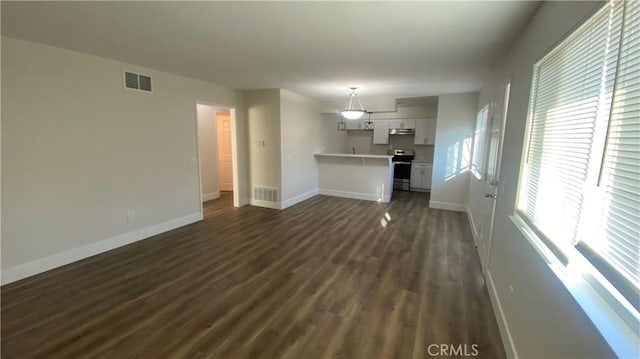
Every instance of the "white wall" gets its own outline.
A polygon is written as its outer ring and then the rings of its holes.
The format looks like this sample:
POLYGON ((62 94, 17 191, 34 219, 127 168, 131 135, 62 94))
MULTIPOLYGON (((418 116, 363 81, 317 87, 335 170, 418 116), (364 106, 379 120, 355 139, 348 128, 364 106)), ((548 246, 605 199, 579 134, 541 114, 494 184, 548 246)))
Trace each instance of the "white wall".
POLYGON ((338 115, 334 114, 321 114, 321 120, 322 126, 321 131, 322 140, 324 149, 320 152, 333 153, 348 153, 347 142, 347 135, 346 131, 337 131, 337 123, 340 119, 338 115))
POLYGON ((343 133, 336 131, 336 124, 320 114, 320 104, 314 100, 283 89, 269 89, 265 90, 250 90, 245 92, 250 141, 251 185, 274 187, 279 189, 278 203, 267 203, 253 199, 251 204, 283 209, 318 193, 318 167, 313 154, 320 152, 342 152, 344 148, 343 133), (265 147, 260 144, 264 141, 265 147))
POLYGON ((439 98, 433 168, 430 207, 453 210, 466 211, 468 197, 470 154, 472 139, 472 133, 475 127, 476 110, 478 97, 477 93, 443 95, 439 98))
POLYGON ((199 104, 197 106, 198 137, 199 157, 203 201, 214 199, 220 196, 218 173, 218 150, 216 112, 216 108, 211 106, 199 104))
POLYGON ((245 91, 245 101, 247 113, 249 140, 250 174, 250 186, 264 186, 277 188, 280 195, 282 191, 281 184, 281 164, 280 111, 280 89, 267 89, 265 90, 257 90, 245 91))
MULTIPOLYGON (((512 84, 511 99, 509 104, 502 161, 501 181, 498 194, 492 250, 489 263, 488 284, 503 333, 503 341, 507 347, 507 352, 511 357, 516 353, 519 358, 599 358, 614 357, 614 354, 564 286, 525 238, 520 233, 508 217, 514 210, 533 65, 540 58, 599 4, 594 2, 544 2, 532 20, 518 39, 506 58, 480 93, 478 109, 494 97, 501 101, 503 93, 503 84, 510 80, 512 84)), ((482 188, 472 181, 469 195, 473 218, 481 218, 478 202, 483 193, 482 188)))
POLYGON ((319 193, 325 195, 374 201, 389 202, 391 198, 393 183, 393 168, 389 161, 389 157, 383 158, 373 158, 330 156, 316 156, 317 161, 319 168, 319 193))
MULTIPOLYGON (((5 282, 104 250, 198 218, 200 210, 196 142, 196 99, 230 107, 243 108, 242 94, 228 88, 81 53, 3 37, 2 42, 2 275, 5 282), (153 94, 123 89, 121 72, 125 69, 150 74, 153 79, 153 94), (135 211, 135 220, 127 221, 127 210, 135 211)), ((239 170, 241 198, 247 198, 247 172, 244 164, 239 170)), ((240 134, 247 129, 241 110, 238 125, 240 134)), ((239 137, 240 158, 244 158, 244 135, 239 137)))
POLYGON ((281 158, 282 198, 283 208, 300 199, 305 199, 317 193, 318 185, 318 166, 314 157, 314 153, 323 152, 324 148, 322 133, 323 127, 319 104, 317 101, 286 90, 280 90, 281 110, 281 158))

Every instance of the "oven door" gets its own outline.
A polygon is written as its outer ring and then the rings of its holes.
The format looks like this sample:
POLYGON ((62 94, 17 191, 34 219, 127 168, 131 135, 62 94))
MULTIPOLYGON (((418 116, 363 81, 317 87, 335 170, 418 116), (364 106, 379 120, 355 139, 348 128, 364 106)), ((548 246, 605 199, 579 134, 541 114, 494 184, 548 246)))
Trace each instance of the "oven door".
POLYGON ((394 183, 393 190, 402 190, 409 191, 411 172, 411 162, 406 162, 399 161, 393 162, 394 168, 394 183))

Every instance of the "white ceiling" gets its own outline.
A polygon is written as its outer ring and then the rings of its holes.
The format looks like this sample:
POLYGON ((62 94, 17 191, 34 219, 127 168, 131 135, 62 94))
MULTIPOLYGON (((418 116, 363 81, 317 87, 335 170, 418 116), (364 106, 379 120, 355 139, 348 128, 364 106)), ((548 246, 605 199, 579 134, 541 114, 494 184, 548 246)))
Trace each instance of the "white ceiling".
POLYGON ((348 86, 360 86, 359 96, 379 96, 416 97, 478 90, 492 65, 506 51, 538 6, 539 2, 501 1, 438 2, 14 2, 2 1, 2 35, 80 51, 241 89, 283 88, 322 100, 348 97, 348 86))

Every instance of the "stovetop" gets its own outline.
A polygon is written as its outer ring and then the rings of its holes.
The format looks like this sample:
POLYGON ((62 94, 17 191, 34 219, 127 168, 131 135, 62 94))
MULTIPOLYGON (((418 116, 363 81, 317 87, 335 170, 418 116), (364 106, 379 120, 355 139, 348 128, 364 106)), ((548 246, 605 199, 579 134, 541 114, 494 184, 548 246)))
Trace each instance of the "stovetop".
POLYGON ((393 155, 392 160, 392 161, 397 162, 409 162, 413 160, 415 156, 413 150, 412 150, 393 149, 395 150, 389 150, 388 153, 389 155, 393 155))

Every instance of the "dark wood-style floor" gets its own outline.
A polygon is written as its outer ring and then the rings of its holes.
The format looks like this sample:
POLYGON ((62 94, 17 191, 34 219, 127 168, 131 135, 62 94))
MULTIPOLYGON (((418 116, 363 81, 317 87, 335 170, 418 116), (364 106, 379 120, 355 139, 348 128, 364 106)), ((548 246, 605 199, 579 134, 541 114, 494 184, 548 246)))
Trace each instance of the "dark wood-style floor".
POLYGON ((505 356, 465 214, 428 208, 428 194, 399 192, 390 204, 319 196, 282 211, 254 207, 232 208, 230 195, 205 203, 206 220, 2 287, 1 358, 280 358, 428 358, 430 344, 467 345, 477 344, 480 358, 501 358, 505 356))

